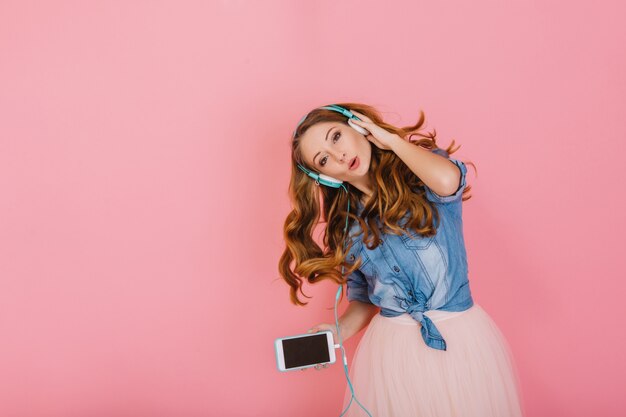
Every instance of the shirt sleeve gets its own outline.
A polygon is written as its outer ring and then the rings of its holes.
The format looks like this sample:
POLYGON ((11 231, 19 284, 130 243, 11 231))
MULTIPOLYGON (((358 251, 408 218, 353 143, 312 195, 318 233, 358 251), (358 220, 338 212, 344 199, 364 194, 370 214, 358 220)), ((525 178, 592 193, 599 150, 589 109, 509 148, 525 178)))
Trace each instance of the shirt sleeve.
POLYGON ((347 278, 347 297, 349 301, 355 300, 360 301, 364 303, 373 304, 369 298, 368 291, 368 284, 363 273, 357 269, 350 274, 347 278))
POLYGON ((466 178, 467 168, 463 162, 454 158, 450 158, 448 154, 445 150, 440 149, 436 149, 431 152, 444 156, 451 162, 455 164, 459 169, 461 173, 460 182, 459 186, 455 193, 451 195, 447 196, 441 196, 432 191, 429 187, 425 185, 426 197, 429 200, 436 203, 449 203, 457 201, 461 201, 463 191, 466 187, 466 178))

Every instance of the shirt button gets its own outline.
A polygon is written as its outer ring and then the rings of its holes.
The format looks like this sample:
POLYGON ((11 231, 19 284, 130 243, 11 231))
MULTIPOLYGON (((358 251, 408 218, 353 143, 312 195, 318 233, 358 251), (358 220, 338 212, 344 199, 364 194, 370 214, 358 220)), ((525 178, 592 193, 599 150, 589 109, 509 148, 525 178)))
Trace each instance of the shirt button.
POLYGON ((350 261, 353 261, 355 258, 354 254, 351 254, 350 257, 350 261))
POLYGON ((399 272, 400 270, 401 269, 397 266, 394 266, 393 268, 395 272, 399 272))
POLYGON ((382 239, 379 239, 379 244, 382 245, 384 244, 382 243, 384 243, 382 239))

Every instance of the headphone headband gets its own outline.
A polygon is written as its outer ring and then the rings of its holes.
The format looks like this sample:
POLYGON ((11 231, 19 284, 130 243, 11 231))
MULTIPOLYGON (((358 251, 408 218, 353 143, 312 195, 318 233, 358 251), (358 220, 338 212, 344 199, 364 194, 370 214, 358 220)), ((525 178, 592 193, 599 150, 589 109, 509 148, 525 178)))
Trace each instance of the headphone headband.
MULTIPOLYGON (((332 105, 322 106, 312 110, 321 109, 325 109, 337 112, 345 116, 349 119, 353 118, 358 119, 350 110, 335 104, 330 104, 332 105)), ((294 138, 297 131, 297 128, 301 125, 311 112, 311 111, 305 115, 298 123, 292 135, 292 139, 294 138)))

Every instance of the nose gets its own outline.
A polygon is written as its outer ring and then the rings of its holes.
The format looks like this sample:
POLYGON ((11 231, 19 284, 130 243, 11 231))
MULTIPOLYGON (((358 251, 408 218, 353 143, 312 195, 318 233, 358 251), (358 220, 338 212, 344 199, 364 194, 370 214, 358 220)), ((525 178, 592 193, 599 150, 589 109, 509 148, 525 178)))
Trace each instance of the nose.
POLYGON ((335 158, 340 162, 345 162, 346 160, 346 154, 343 152, 339 152, 335 153, 335 158))

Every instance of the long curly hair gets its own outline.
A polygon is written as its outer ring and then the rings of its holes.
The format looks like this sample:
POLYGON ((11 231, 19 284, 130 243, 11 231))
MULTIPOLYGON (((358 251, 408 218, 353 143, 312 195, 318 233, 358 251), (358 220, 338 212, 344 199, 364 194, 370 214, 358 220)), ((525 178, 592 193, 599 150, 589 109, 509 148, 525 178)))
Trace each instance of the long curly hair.
MULTIPOLYGON (((371 163, 368 175, 374 191, 359 216, 353 210, 365 194, 355 187, 349 187, 349 194, 342 189, 319 186, 296 165, 300 164, 313 172, 320 172, 306 164, 301 153, 300 138, 311 126, 321 122, 341 122, 348 126, 346 117, 335 111, 317 108, 311 111, 297 128, 292 140, 291 153, 292 167, 289 188, 289 196, 293 206, 284 223, 284 238, 287 246, 279 261, 279 272, 290 287, 290 297, 293 304, 302 306, 308 304, 299 299, 298 292, 309 298, 301 289, 305 278, 311 285, 327 278, 342 286, 346 281, 341 272, 341 266, 347 267, 346 276, 362 265, 361 258, 351 265, 345 260, 348 247, 344 252, 346 218, 348 214, 348 231, 356 221, 363 232, 363 241, 370 250, 378 246, 380 237, 376 219, 380 219, 384 231, 400 235, 404 234, 408 228, 425 237, 436 234, 436 227, 439 223, 439 214, 435 204, 425 198, 424 184, 393 151, 380 149, 372 143, 371 163), (318 223, 326 223, 322 249, 313 239, 312 232, 318 223), (403 228, 397 224, 408 212, 409 217, 403 228), (347 213, 348 198, 352 209, 347 213), (323 204, 320 209, 320 199, 323 204)), ((425 118, 422 110, 415 126, 397 127, 384 122, 380 114, 374 107, 359 103, 336 103, 342 107, 364 114, 380 127, 398 135, 416 146, 421 146, 431 151, 439 149, 436 143, 436 131, 421 133, 425 118)), ((462 201, 469 199, 471 186, 467 185, 462 196, 462 201)), ((456 152, 453 141, 445 151, 448 155, 456 152)), ((476 170, 475 164, 468 162, 476 170)))

